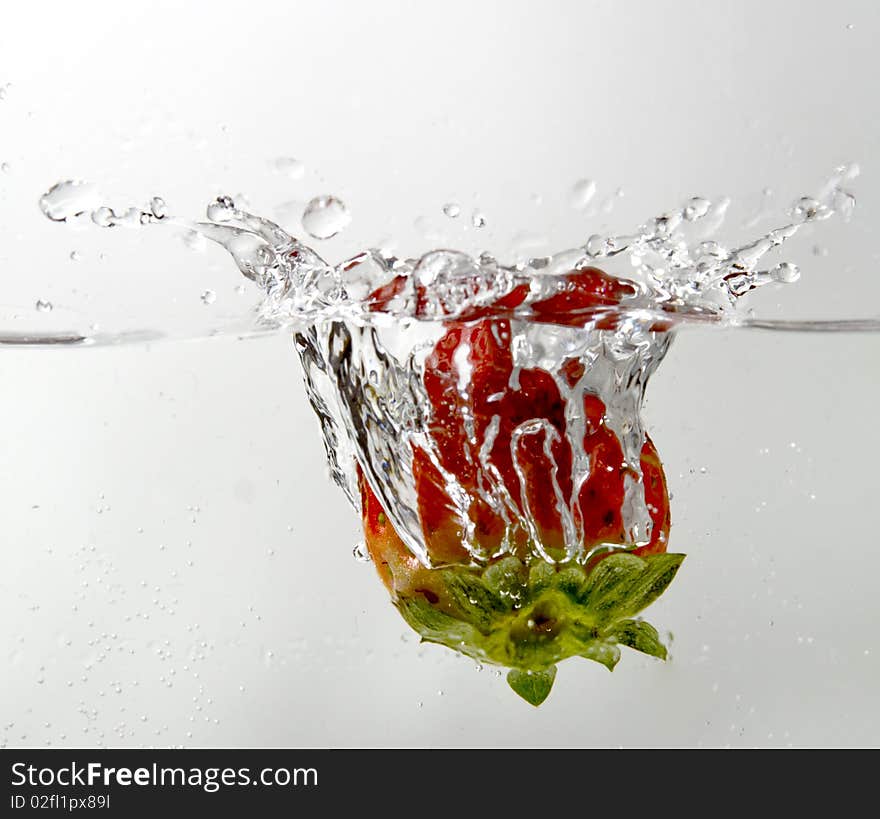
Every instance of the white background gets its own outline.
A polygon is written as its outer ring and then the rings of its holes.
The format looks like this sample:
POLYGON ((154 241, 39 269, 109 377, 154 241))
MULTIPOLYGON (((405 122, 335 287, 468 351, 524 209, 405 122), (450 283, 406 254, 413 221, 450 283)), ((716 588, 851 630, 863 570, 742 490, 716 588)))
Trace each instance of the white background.
MULTIPOLYGON (((674 491, 672 548, 690 557, 649 619, 674 633, 673 662, 663 665, 628 653, 614 673, 574 659, 562 665, 552 697, 537 711, 519 701, 493 673, 437 647, 419 647, 389 603, 373 569, 352 559, 358 521, 327 477, 316 423, 305 401, 292 345, 280 335, 240 341, 230 332, 213 339, 73 350, 0 349, 4 404, 0 410, 0 741, 13 745, 787 745, 876 745, 879 736, 875 502, 879 336, 688 332, 678 339, 650 389, 646 416, 674 491)), ((810 317, 878 315, 877 253, 872 235, 878 209, 877 11, 872 3, 727 3, 218 4, 60 4, 7 11, 0 35, 0 116, 1 330, 56 329, 154 330, 184 338, 239 326, 254 295, 234 292, 240 278, 219 249, 193 252, 168 232, 76 230, 44 220, 35 202, 59 178, 80 177, 99 183, 112 205, 140 204, 161 193, 177 215, 198 216, 217 193, 245 194, 253 206, 296 231, 298 207, 316 194, 337 193, 352 209, 352 227, 318 249, 331 260, 378 241, 413 254, 441 244, 513 255, 569 247, 600 229, 624 230, 694 194, 732 196, 728 236, 748 237, 744 220, 814 191, 841 161, 860 163, 854 220, 822 224, 790 249, 804 278, 754 301, 764 315, 810 317), (585 176, 597 181, 596 202, 614 206, 591 217, 570 207, 570 188, 585 176), (296 157, 306 164, 305 178, 293 181, 272 169, 278 157, 296 157), (449 221, 440 208, 459 201, 464 216, 449 221), (475 207, 487 215, 482 232, 468 224, 475 207), (35 314, 38 297, 57 305, 52 314, 35 314), (210 286, 218 300, 208 307, 198 297, 210 286)))

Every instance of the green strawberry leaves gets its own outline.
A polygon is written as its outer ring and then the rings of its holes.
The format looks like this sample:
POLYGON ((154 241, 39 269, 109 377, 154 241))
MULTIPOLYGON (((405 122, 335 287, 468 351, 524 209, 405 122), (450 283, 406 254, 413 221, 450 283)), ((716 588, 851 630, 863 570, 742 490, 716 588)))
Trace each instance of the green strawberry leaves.
POLYGON ((477 660, 511 668, 508 681, 512 689, 534 706, 546 699, 555 678, 555 663, 571 656, 582 656, 613 670, 620 658, 620 645, 660 659, 667 659, 667 652, 655 627, 634 617, 660 596, 674 578, 685 556, 680 554, 664 554, 642 557, 622 552, 609 555, 589 570, 580 564, 555 565, 541 561, 527 566, 514 557, 505 557, 483 571, 468 567, 448 567, 435 570, 432 593, 399 597, 395 602, 407 622, 426 641, 442 644, 477 660))
POLYGON ((672 581, 685 556, 680 554, 662 554, 643 559, 630 554, 620 553, 605 557, 590 573, 580 598, 596 617, 598 626, 626 617, 630 617, 638 613, 659 597, 672 581))
POLYGON ((445 589, 465 620, 483 633, 489 633, 500 615, 510 610, 510 606, 505 605, 500 595, 486 585, 480 576, 451 569, 442 569, 442 578, 445 589))
POLYGON ((507 676, 507 682, 516 693, 530 704, 537 707, 549 696, 557 671, 555 665, 547 669, 536 671, 524 671, 517 669, 512 669, 507 676))
POLYGON ((485 569, 482 575, 483 584, 500 598, 510 601, 511 608, 520 602, 528 580, 528 571, 522 562, 514 556, 508 556, 491 565, 485 569))
POLYGON ((608 636, 613 638, 618 643, 629 647, 640 652, 663 660, 667 660, 667 649, 660 639, 658 632, 651 624, 640 620, 627 620, 617 624, 614 629, 608 636))

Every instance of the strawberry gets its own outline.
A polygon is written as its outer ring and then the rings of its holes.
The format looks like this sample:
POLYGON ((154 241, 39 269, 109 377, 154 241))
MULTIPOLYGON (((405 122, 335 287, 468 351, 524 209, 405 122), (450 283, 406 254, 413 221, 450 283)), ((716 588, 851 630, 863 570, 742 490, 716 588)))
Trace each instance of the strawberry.
MULTIPOLYGON (((424 640, 443 644, 477 660, 507 667, 510 687, 530 703, 538 706, 549 694, 559 661, 571 656, 586 657, 613 669, 620 657, 619 644, 665 660, 666 650, 655 628, 635 616, 667 588, 685 556, 665 553, 670 525, 668 492, 662 466, 652 440, 645 434, 637 470, 626 462, 623 444, 608 422, 605 402, 596 394, 579 388, 590 365, 577 357, 568 358, 554 371, 516 366, 513 345, 517 319, 504 312, 527 301, 521 286, 488 311, 446 322, 424 365, 423 386, 430 406, 420 443, 412 443, 412 473, 424 546, 430 565, 424 565, 405 544, 361 470, 358 475, 366 545, 380 576, 405 620, 424 640), (627 486, 636 483, 651 521, 650 538, 635 544, 628 539, 624 522, 627 486), (576 481, 574 424, 589 462, 588 473, 576 481)), ((606 310, 636 291, 633 285, 592 268, 568 273, 563 290, 527 305, 531 321, 573 328, 582 327, 597 309, 605 310, 589 332, 612 331, 616 318, 606 310)), ((372 300, 378 304, 389 294, 377 293, 372 300)))

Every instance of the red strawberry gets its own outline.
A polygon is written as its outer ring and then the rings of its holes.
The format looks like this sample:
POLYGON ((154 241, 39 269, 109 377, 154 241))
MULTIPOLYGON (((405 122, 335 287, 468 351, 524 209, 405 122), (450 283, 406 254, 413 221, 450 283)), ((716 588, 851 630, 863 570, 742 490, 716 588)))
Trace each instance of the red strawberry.
MULTIPOLYGON (((635 548, 628 542, 623 519, 627 482, 639 481, 638 472, 626 464, 622 444, 606 421, 606 406, 597 395, 586 393, 579 408, 568 405, 586 371, 580 359, 567 359, 557 372, 516 366, 512 346, 513 327, 503 311, 522 304, 526 295, 519 285, 514 298, 501 299, 493 316, 451 320, 425 363, 423 385, 432 410, 426 427, 431 447, 413 446, 412 467, 425 550, 433 566, 424 566, 404 544, 362 473, 359 479, 367 549, 403 617, 426 640, 441 643, 479 660, 508 667, 510 687, 535 706, 548 696, 558 661, 576 654, 615 667, 621 644, 664 659, 667 654, 654 627, 634 616, 662 593, 677 571, 684 556, 665 554, 669 525, 669 504, 664 473, 653 442, 646 435, 640 457, 642 495, 653 525, 649 541, 635 548), (575 487, 574 453, 569 428, 576 416, 583 429, 583 449, 589 460, 589 474, 575 487), (449 478, 456 483, 456 497, 466 497, 465 509, 450 496, 449 478), (579 548, 570 550, 573 535, 579 548)), ((529 305, 531 320, 573 327, 584 324, 594 309, 612 307, 636 291, 633 285, 591 268, 569 274, 561 292, 529 305)), ((598 329, 612 329, 615 318, 610 314, 598 329)), ((372 298, 377 305, 387 293, 372 298)))

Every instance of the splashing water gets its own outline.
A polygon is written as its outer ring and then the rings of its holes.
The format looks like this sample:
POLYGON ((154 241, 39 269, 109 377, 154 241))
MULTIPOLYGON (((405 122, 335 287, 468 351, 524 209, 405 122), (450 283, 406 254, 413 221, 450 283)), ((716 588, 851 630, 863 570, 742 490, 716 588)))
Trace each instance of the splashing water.
MULTIPOLYGON (((428 471, 440 486, 447 515, 456 522, 458 537, 476 563, 486 562, 526 541, 535 557, 549 562, 580 561, 609 548, 642 546, 667 535, 646 487, 644 464, 649 440, 639 417, 647 381, 667 352, 676 327, 694 323, 728 326, 801 326, 750 319, 736 308, 742 296, 769 283, 796 282, 800 271, 790 262, 762 265, 765 257, 796 235, 804 225, 851 212, 856 200, 843 186, 858 173, 856 166, 841 167, 816 198, 799 198, 781 225, 739 247, 726 247, 714 239, 729 203, 696 198, 622 236, 591 235, 581 247, 507 266, 486 253, 477 258, 452 250, 433 250, 418 258, 400 259, 378 250, 367 250, 334 266, 271 221, 241 209, 226 195, 209 204, 206 223, 170 217, 161 198, 119 214, 96 203, 93 189, 79 182, 59 182, 40 201, 41 210, 54 221, 89 219, 101 227, 163 222, 225 247, 242 273, 265 294, 256 317, 261 326, 293 329, 312 406, 320 421, 332 476, 357 509, 359 466, 407 547, 426 565, 431 563, 425 543, 430 537, 418 486, 428 471), (598 434, 621 454, 612 467, 621 477, 620 531, 606 543, 590 538, 584 494, 596 479, 595 438, 598 434), (537 418, 515 410, 533 380, 540 379, 542 394, 554 396, 554 409, 537 418), (552 509, 543 508, 527 473, 538 452, 551 465, 543 489, 552 509), (474 387, 474 368, 486 361, 486 345, 490 345, 497 391, 489 396, 474 387), (560 535, 551 554, 546 534, 548 514, 560 535), (431 387, 437 373, 443 373, 443 390, 431 387), (493 536, 486 537, 486 517, 491 517, 493 536)), ((314 237, 334 236, 350 219, 344 203, 334 197, 319 197, 308 204, 302 226, 314 237)), ((595 185, 586 179, 572 190, 572 206, 582 208, 594 197, 595 185)), ((811 329, 878 329, 876 321, 816 324, 811 329)), ((214 294, 207 290, 201 300, 210 305, 214 294)))

